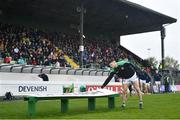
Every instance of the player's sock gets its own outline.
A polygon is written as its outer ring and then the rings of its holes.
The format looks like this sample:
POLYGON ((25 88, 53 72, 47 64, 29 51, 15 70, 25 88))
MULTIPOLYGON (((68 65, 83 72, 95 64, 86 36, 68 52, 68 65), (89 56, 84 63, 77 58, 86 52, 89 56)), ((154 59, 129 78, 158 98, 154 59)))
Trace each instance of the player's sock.
POLYGON ((120 106, 123 108, 127 107, 126 106, 126 104, 124 103, 120 106))
POLYGON ((143 107, 143 102, 141 100, 139 103, 139 109, 142 109, 143 107))

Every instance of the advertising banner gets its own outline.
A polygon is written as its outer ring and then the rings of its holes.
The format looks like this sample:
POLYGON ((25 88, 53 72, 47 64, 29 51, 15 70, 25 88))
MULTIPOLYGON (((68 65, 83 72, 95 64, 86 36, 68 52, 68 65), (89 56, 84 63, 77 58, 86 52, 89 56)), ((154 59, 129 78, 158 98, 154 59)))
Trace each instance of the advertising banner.
MULTIPOLYGON (((104 88, 115 92, 122 93, 122 85, 118 84, 114 85, 108 85, 104 88)), ((87 91, 90 91, 95 90, 101 87, 100 85, 87 85, 86 88, 87 91)))
POLYGON ((56 93, 58 94, 62 94, 63 90, 63 85, 61 84, 57 84, 54 82, 47 82, 35 81, 37 82, 31 81, 17 81, 19 82, 13 81, 1 81, 0 84, 0 96, 4 96, 6 92, 10 92, 13 94, 11 95, 18 96, 32 94, 52 94, 56 93))
MULTIPOLYGON (((168 90, 168 92, 179 92, 180 90, 180 85, 169 85, 168 90)), ((154 85, 153 87, 153 91, 156 93, 161 92, 165 92, 165 86, 163 85, 161 85, 158 91, 158 87, 154 85), (159 92, 159 90, 160 90, 160 91, 159 92)))
MULTIPOLYGON (((76 94, 84 92, 89 92, 95 90, 101 86, 102 84, 102 82, 92 82, 88 81, 84 82, 72 81, 71 82, 67 81, 0 81, 0 96, 3 96, 7 93, 5 92, 10 92, 15 96, 32 95, 32 94, 41 95, 45 94, 47 95, 56 94, 60 95, 61 94, 70 94, 74 93, 76 94)), ((121 94, 122 89, 119 83, 111 82, 104 88, 110 90, 111 90, 115 92, 120 92, 121 94)))

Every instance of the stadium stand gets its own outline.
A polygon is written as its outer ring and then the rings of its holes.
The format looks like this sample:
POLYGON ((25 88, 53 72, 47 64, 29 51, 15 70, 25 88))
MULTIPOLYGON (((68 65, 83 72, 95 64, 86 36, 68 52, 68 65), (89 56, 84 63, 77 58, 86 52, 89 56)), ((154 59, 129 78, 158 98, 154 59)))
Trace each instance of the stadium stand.
POLYGON ((100 71, 96 69, 98 68, 107 70, 109 63, 113 60, 117 61, 122 58, 126 58, 135 64, 141 66, 150 67, 152 66, 147 66, 143 59, 142 59, 124 47, 116 45, 116 44, 104 39, 96 37, 97 38, 90 38, 86 37, 84 40, 85 47, 84 54, 84 67, 89 69, 77 69, 80 61, 80 53, 78 48, 79 44, 79 35, 75 33, 71 33, 55 32, 51 33, 35 28, 30 28, 20 25, 6 24, 0 23, 0 39, 1 43, 0 56, 1 62, 10 63, 9 65, 1 65, 0 72, 5 72, 38 73, 55 74, 88 75, 99 76, 108 75, 110 72, 100 71), (74 67, 78 70, 73 70, 74 67), (111 59, 113 58, 119 58, 117 59, 111 59))
MULTIPOLYGON (((0 40, 3 45, 1 49, 1 57, 4 61, 6 63, 10 63, 25 64, 32 65, 59 66, 63 67, 70 66, 70 64, 72 68, 78 68, 77 62, 78 64, 80 60, 79 55, 80 54, 78 48, 79 43, 78 42, 79 36, 76 34, 67 34, 60 32, 49 33, 35 28, 29 28, 24 26, 7 24, 0 23, 0 40)), ((121 58, 122 54, 125 54, 128 58, 132 60, 130 55, 126 54, 123 50, 119 50, 117 45, 113 44, 108 40, 104 40, 99 38, 87 38, 83 41, 85 42, 84 61, 85 67, 92 66, 97 66, 94 68, 103 68, 107 67, 110 61, 112 61, 112 58, 121 58)))

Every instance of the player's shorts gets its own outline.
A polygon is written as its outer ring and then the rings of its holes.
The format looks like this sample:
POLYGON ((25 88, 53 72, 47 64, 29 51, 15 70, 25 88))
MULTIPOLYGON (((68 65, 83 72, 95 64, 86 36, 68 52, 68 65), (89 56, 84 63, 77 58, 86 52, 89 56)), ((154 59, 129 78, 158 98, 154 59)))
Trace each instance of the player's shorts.
POLYGON ((116 82, 120 82, 121 84, 122 80, 123 79, 119 78, 114 81, 116 82))
POLYGON ((138 81, 138 77, 137 77, 136 73, 130 78, 126 79, 122 79, 122 84, 130 84, 135 82, 138 81))
POLYGON ((156 86, 157 85, 160 85, 161 83, 161 81, 155 81, 156 86))
POLYGON ((148 86, 150 86, 150 82, 149 82, 145 84, 148 86))
POLYGON ((145 84, 146 84, 146 80, 141 80, 140 78, 140 83, 145 84))

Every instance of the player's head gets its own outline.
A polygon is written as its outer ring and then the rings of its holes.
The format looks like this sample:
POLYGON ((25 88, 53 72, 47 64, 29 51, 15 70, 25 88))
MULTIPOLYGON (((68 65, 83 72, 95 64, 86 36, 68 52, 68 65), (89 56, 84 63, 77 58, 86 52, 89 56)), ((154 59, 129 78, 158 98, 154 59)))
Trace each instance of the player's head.
POLYGON ((158 72, 157 68, 155 71, 156 75, 158 72))
POLYGON ((110 67, 115 68, 117 67, 117 65, 116 61, 112 61, 109 65, 110 67))

